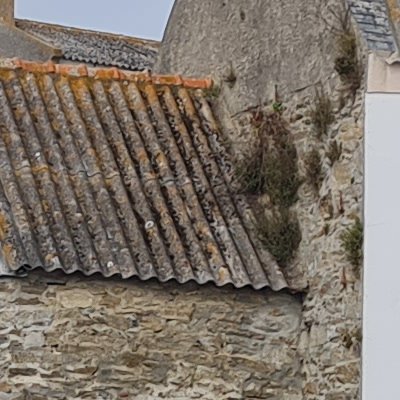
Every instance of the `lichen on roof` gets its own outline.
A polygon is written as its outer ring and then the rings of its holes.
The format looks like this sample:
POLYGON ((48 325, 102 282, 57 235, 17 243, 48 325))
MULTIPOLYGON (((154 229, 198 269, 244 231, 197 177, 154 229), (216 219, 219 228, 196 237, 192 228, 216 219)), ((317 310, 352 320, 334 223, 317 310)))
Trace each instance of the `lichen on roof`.
POLYGON ((4 60, 0 65, 0 210, 1 274, 13 274, 40 266, 48 271, 60 269, 69 274, 79 270, 85 274, 100 273, 106 277, 117 274, 125 278, 137 276, 144 280, 155 277, 163 282, 172 279, 182 283, 193 280, 201 284, 211 281, 219 286, 230 283, 238 287, 250 285, 255 288, 270 287, 277 291, 287 286, 283 273, 270 254, 258 245, 252 229, 248 206, 231 191, 232 168, 222 143, 217 124, 202 89, 210 86, 211 80, 188 79, 178 76, 162 76, 111 69, 89 68, 85 65, 39 64, 15 60, 4 60))

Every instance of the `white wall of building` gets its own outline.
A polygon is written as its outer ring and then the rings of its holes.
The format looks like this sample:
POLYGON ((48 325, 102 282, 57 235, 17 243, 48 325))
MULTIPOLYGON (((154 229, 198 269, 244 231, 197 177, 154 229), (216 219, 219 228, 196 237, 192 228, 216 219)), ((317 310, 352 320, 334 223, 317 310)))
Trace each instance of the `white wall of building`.
POLYGON ((364 279, 363 384, 363 400, 400 400, 400 93, 367 93, 366 102, 365 173, 365 244, 364 279))

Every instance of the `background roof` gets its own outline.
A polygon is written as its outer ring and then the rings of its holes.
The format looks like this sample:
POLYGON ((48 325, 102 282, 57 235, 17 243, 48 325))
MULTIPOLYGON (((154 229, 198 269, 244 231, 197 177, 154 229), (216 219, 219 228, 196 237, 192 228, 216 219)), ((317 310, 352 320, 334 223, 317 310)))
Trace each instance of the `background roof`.
POLYGON ((69 26, 127 35, 152 39, 161 40, 174 0, 115 0, 111 1, 87 0, 16 0, 16 16, 20 18, 43 21, 69 26))

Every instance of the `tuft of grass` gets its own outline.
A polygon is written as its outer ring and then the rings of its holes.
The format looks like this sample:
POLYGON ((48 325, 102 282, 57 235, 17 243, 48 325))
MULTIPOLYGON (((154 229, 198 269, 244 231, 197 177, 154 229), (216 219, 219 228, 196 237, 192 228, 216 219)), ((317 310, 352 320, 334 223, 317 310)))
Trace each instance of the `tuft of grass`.
POLYGON ((336 140, 332 140, 329 144, 329 147, 326 153, 326 155, 328 158, 330 162, 330 165, 333 166, 335 162, 337 162, 339 160, 342 153, 342 144, 339 145, 337 141, 336 140))
POLYGON ((211 88, 204 90, 205 96, 209 101, 212 101, 218 98, 221 92, 221 89, 219 85, 215 84, 213 84, 213 85, 211 88))
POLYGON ((342 234, 341 239, 341 243, 342 247, 345 252, 347 261, 348 260, 358 272, 362 264, 363 256, 363 225, 360 219, 357 218, 353 226, 348 229, 342 234))
POLYGON ((334 115, 333 110, 332 103, 330 99, 322 88, 315 88, 314 104, 311 110, 311 120, 316 130, 317 134, 319 138, 323 135, 327 134, 329 126, 334 122, 334 115))
POLYGON ((263 194, 267 193, 270 197, 271 201, 274 205, 288 207, 293 204, 297 199, 297 192, 301 182, 298 175, 297 152, 287 127, 279 113, 273 113, 269 114, 261 112, 253 113, 252 124, 256 129, 257 135, 256 145, 254 149, 254 154, 248 159, 238 165, 236 174, 239 181, 241 190, 249 194, 263 194))
POLYGON ((296 218, 291 214, 289 210, 281 208, 279 211, 275 211, 271 216, 263 216, 259 218, 258 228, 260 239, 267 249, 274 257, 280 266, 286 267, 291 260, 292 260, 301 241, 301 232, 299 224, 296 218))
POLYGON ((274 111, 274 112, 278 112, 279 113, 283 112, 284 108, 283 103, 278 101, 274 101, 276 102, 273 102, 272 107, 274 111))
POLYGON ((322 180, 322 163, 320 154, 317 149, 314 148, 306 154, 304 162, 306 173, 306 178, 307 182, 311 185, 316 192, 318 192, 321 186, 322 180))

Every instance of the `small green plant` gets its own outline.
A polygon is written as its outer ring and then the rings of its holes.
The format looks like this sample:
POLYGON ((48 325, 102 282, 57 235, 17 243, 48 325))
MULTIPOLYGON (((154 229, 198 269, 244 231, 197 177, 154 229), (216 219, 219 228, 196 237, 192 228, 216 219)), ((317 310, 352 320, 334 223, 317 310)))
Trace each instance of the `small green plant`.
POLYGON ((272 107, 274 111, 274 112, 281 113, 284 109, 283 103, 281 102, 275 101, 274 103, 273 101, 272 107))
POLYGON ((212 101, 218 98, 221 92, 221 89, 219 85, 215 84, 213 84, 211 88, 204 90, 205 96, 208 100, 212 101))
POLYGON ((326 155, 328 158, 330 162, 330 165, 333 166, 335 162, 337 162, 339 160, 342 153, 342 144, 339 145, 337 141, 336 140, 332 140, 329 144, 329 147, 326 153, 326 155))
POLYGON ((314 148, 306 154, 304 162, 306 174, 306 178, 307 182, 311 185, 316 192, 318 192, 320 188, 322 181, 322 165, 320 153, 317 149, 314 148))
POLYGON ((348 260, 358 271, 361 266, 363 258, 363 225, 360 219, 357 218, 353 226, 349 228, 342 234, 341 239, 341 243, 342 247, 345 252, 347 261, 348 260))
POLYGON ((292 260, 297 249, 301 241, 301 232, 299 224, 296 218, 286 209, 281 208, 279 211, 275 211, 271 216, 261 216, 259 219, 258 227, 260 239, 267 249, 274 257, 279 264, 284 267, 292 260))
POLYGON ((332 104, 330 99, 324 91, 322 87, 315 87, 314 105, 311 110, 311 114, 310 116, 317 133, 317 136, 320 137, 327 134, 329 126, 334 122, 334 116, 332 104))

